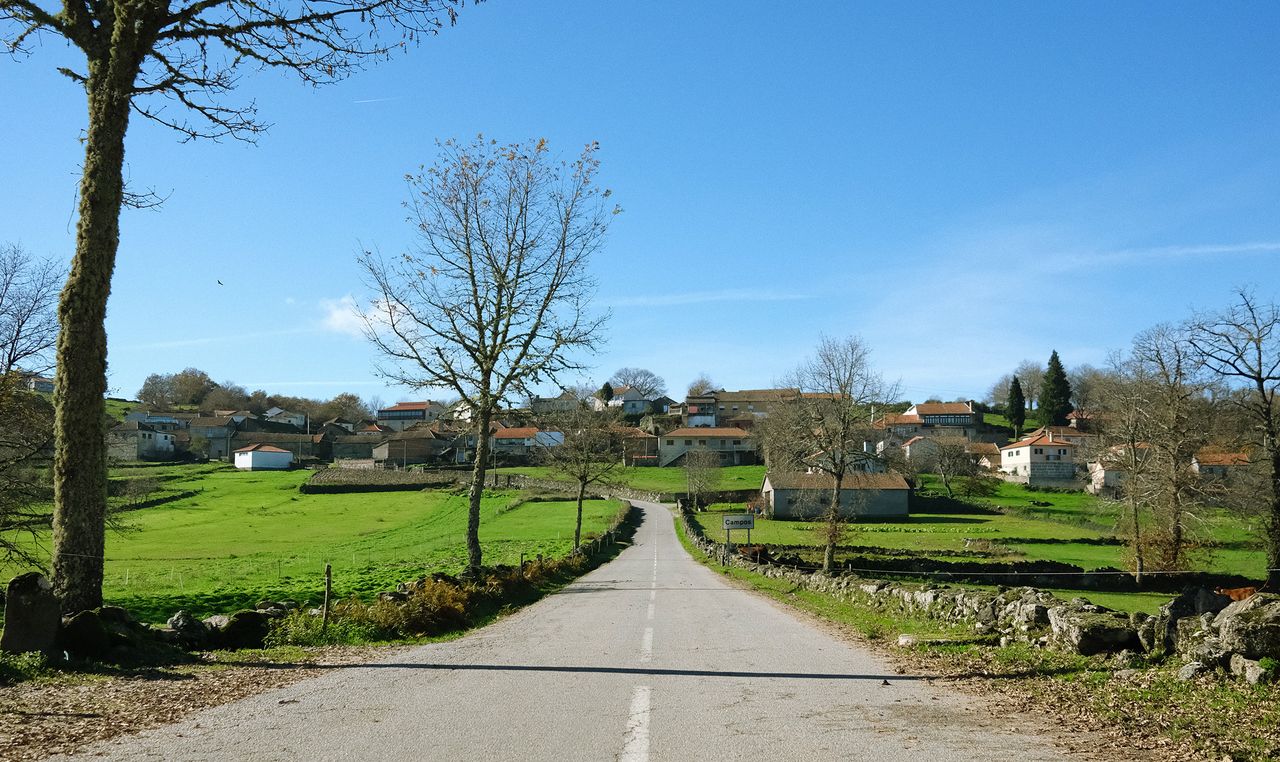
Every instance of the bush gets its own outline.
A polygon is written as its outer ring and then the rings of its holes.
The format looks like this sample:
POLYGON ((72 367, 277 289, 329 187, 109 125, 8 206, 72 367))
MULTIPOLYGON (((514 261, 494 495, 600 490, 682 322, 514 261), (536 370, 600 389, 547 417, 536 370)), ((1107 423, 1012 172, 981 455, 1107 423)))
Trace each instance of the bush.
POLYGON ((15 654, 0 652, 0 685, 9 685, 42 676, 50 672, 46 656, 37 652, 15 654))
POLYGON ((357 606, 364 606, 358 601, 343 601, 331 608, 329 625, 324 628, 322 617, 302 610, 291 611, 284 617, 274 622, 265 642, 268 647, 284 645, 313 646, 344 644, 358 644, 386 638, 389 634, 379 630, 363 617, 344 615, 343 608, 345 604, 353 603, 357 606))

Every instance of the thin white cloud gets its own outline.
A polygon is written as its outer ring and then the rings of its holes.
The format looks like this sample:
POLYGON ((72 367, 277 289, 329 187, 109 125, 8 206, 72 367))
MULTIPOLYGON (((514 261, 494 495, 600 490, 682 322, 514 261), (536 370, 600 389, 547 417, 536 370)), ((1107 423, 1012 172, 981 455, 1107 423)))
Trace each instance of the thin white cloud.
POLYGON ((364 322, 358 305, 354 297, 348 294, 338 299, 321 299, 319 305, 324 314, 321 320, 321 326, 326 331, 356 337, 364 336, 364 322))
POLYGON ((1115 252, 1114 256, 1124 258, 1179 257, 1185 257, 1263 253, 1280 253, 1280 242, 1253 242, 1234 244, 1212 244, 1169 246, 1122 250, 1115 252))
POLYGON ((606 300, 607 305, 615 307, 646 307, 673 306, 734 301, 762 302, 767 301, 791 301, 809 298, 808 294, 770 294, 748 289, 724 289, 726 290, 647 295, 631 297, 623 297, 606 300))
POLYGON ((366 104, 377 103, 401 100, 404 96, 398 96, 394 97, 387 97, 364 99, 359 99, 351 101, 354 104, 366 104))
POLYGON ((243 342, 261 339, 310 334, 317 333, 316 329, 302 328, 271 331, 210 336, 126 345, 121 346, 120 349, 134 350, 167 349, 209 345, 214 344, 243 342))

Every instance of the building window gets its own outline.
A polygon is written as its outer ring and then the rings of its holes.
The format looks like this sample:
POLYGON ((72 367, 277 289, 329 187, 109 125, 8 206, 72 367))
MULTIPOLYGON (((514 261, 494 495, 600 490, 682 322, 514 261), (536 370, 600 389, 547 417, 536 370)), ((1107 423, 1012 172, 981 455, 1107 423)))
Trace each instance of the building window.
POLYGON ((741 444, 741 440, 733 440, 733 445, 739 445, 741 444))
POLYGON ((1038 455, 1043 454, 1043 449, 1041 448, 1035 448, 1034 450, 1034 454, 1038 455))
POLYGON ((701 446, 705 446, 706 444, 706 440, 704 440, 700 439, 699 441, 698 439, 698 445, 701 446))
POLYGON ((687 439, 685 440, 684 441, 684 445, 687 447, 692 445, 692 440, 688 439, 687 439))
POLYGON ((674 440, 670 439, 666 439, 666 443, 668 446, 672 446, 674 444, 674 440))

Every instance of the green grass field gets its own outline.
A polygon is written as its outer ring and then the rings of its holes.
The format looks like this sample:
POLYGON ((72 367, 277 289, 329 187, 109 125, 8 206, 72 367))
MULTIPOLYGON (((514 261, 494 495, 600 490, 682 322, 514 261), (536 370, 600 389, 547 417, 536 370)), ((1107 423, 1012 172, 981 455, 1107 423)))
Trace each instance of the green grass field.
MULTIPOLYGON (((683 468, 623 467, 614 472, 612 479, 631 488, 645 491, 670 493, 675 492, 683 493, 686 489, 686 476, 683 468)), ((763 484, 765 466, 728 466, 718 470, 719 480, 714 489, 718 491, 757 489, 763 484)), ((513 473, 541 479, 563 479, 553 474, 546 466, 499 468, 498 473, 513 473)))
MULTIPOLYGON (((323 565, 333 564, 335 593, 369 595, 430 572, 456 573, 465 567, 466 496, 440 492, 395 492, 305 496, 296 489, 310 472, 243 472, 221 465, 118 469, 112 478, 156 477, 167 492, 198 491, 198 495, 119 515, 126 530, 108 533, 104 595, 109 602, 123 605, 147 620, 162 620, 181 607, 201 615, 230 611, 267 597, 315 601, 323 588, 323 565)), ((563 555, 571 550, 575 507, 571 501, 518 503, 519 492, 501 491, 486 494, 482 511, 481 537, 487 565, 518 563, 521 554, 563 555)), ((615 501, 589 501, 584 508, 584 534, 604 530, 621 505, 615 501)), ((0 578, 6 578, 25 569, 0 565, 0 578)), ((47 558, 48 533, 35 539, 47 558)))
MULTIPOLYGON (((1002 482, 994 496, 973 500, 995 509, 990 512, 956 513, 953 504, 937 494, 936 478, 926 475, 922 477, 922 492, 913 503, 912 516, 901 522, 848 523, 841 546, 880 549, 896 554, 911 553, 943 560, 984 560, 993 561, 1048 560, 1074 564, 1090 570, 1103 567, 1128 568, 1128 550, 1124 544, 1097 544, 1088 541, 1116 537, 1117 507, 1084 492, 1037 492, 1015 484, 1002 482)), ((1205 511, 1196 528, 1202 547, 1192 554, 1192 568, 1262 578, 1265 568, 1265 555, 1258 543, 1259 528, 1246 526, 1241 519, 1223 511, 1205 511)), ((821 542, 817 523, 757 518, 751 541, 767 544, 811 546, 815 557, 821 542)), ((711 537, 722 538, 721 512, 742 512, 744 504, 719 504, 694 518, 711 537)))

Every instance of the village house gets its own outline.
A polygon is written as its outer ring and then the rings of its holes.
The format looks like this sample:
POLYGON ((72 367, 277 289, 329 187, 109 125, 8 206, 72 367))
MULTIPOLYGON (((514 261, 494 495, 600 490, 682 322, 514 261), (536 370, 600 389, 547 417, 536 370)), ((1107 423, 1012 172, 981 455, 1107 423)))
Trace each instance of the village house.
MULTIPOLYGON (((1098 495, 1117 496, 1125 481, 1129 478, 1133 460, 1130 456, 1130 448, 1125 445, 1115 445, 1096 459, 1087 463, 1088 480, 1084 489, 1089 493, 1098 495)), ((1134 447, 1139 465, 1143 462, 1150 449, 1149 444, 1139 443, 1134 447)))
POLYGON ((374 458, 373 452, 380 440, 373 437, 354 434, 333 436, 330 441, 330 448, 331 456, 335 462, 343 460, 369 460, 374 458))
POLYGON ((602 411, 610 408, 620 410, 624 415, 635 416, 646 414, 650 412, 650 402, 642 393, 630 386, 621 385, 613 389, 612 397, 607 401, 603 400, 598 393, 590 398, 590 403, 595 411, 602 411))
POLYGON ((108 434, 108 456, 123 461, 147 460, 163 460, 172 458, 175 450, 174 434, 158 430, 146 424, 135 421, 127 421, 113 427, 108 434))
POLYGON ((1221 478, 1229 477, 1234 470, 1249 465, 1250 461, 1249 455, 1244 452, 1224 452, 1212 450, 1201 450, 1193 456, 1191 465, 1192 470, 1204 477, 1221 478))
POLYGON ((216 459, 226 459, 233 450, 232 441, 237 429, 236 421, 230 417, 201 417, 190 420, 187 433, 189 441, 199 454, 216 459))
POLYGON ((495 457, 511 460, 527 459, 535 454, 539 448, 557 447, 564 443, 564 434, 558 431, 542 430, 535 427, 509 427, 496 429, 490 437, 490 445, 495 457))
POLYGON ((968 442, 965 447, 966 452, 977 467, 989 471, 997 471, 1001 464, 1001 454, 998 444, 987 442, 968 442))
POLYGON ((32 374, 23 374, 22 381, 23 386, 30 391, 40 393, 53 393, 55 384, 54 379, 32 374))
POLYGON ((234 452, 234 465, 237 469, 250 470, 286 470, 292 467, 294 456, 294 452, 267 444, 256 444, 238 449, 234 452))
POLYGON ((686 453, 691 450, 707 450, 718 454, 722 466, 755 464, 758 459, 756 445, 749 432, 739 428, 701 427, 687 427, 664 433, 659 439, 659 465, 664 466, 680 465, 686 453))
POLYGON ((1055 438, 1052 432, 1029 437, 1001 448, 1001 463, 1000 470, 1007 480, 1038 486, 1062 486, 1075 481, 1074 451, 1077 445, 1055 438))
POLYGON ((302 431, 306 431, 309 426, 309 419, 306 414, 293 412, 277 407, 272 407, 266 411, 262 417, 268 421, 279 424, 288 424, 302 431))
POLYGON ((439 463, 444 459, 456 445, 453 437, 439 433, 426 427, 419 427, 414 429, 394 433, 375 445, 372 450, 372 458, 376 463, 384 467, 439 463))
MULTIPOLYGON (((834 484, 831 475, 815 471, 811 472, 770 472, 765 478, 761 491, 767 515, 777 519, 811 519, 820 516, 827 510, 834 484)), ((846 518, 906 518, 909 514, 909 486, 899 473, 853 473, 846 475, 842 482, 839 505, 840 514, 846 518)))
POLYGON ((918 435, 910 438, 900 446, 905 458, 917 466, 930 467, 938 452, 937 444, 934 440, 918 435))
POLYGON ((377 424, 396 431, 402 431, 416 423, 432 423, 441 417, 446 411, 443 405, 433 401, 400 402, 392 406, 376 411, 377 424))
POLYGON ((1079 447, 1083 446, 1097 439, 1097 435, 1068 426, 1043 426, 1026 434, 1023 438, 1030 438, 1042 435, 1052 435, 1055 441, 1068 442, 1079 447))
POLYGON ((617 435, 621 441, 623 456, 623 465, 630 466, 657 466, 659 457, 659 438, 637 427, 618 426, 615 430, 617 435))
POLYGON ((547 397, 531 396, 529 402, 530 411, 535 415, 541 415, 570 412, 578 408, 581 403, 577 396, 571 391, 566 390, 556 397, 547 397))
POLYGON ((243 449, 256 444, 269 445, 292 452, 296 461, 312 459, 330 460, 329 439, 324 435, 285 431, 256 431, 238 430, 232 435, 231 446, 233 451, 243 449))

